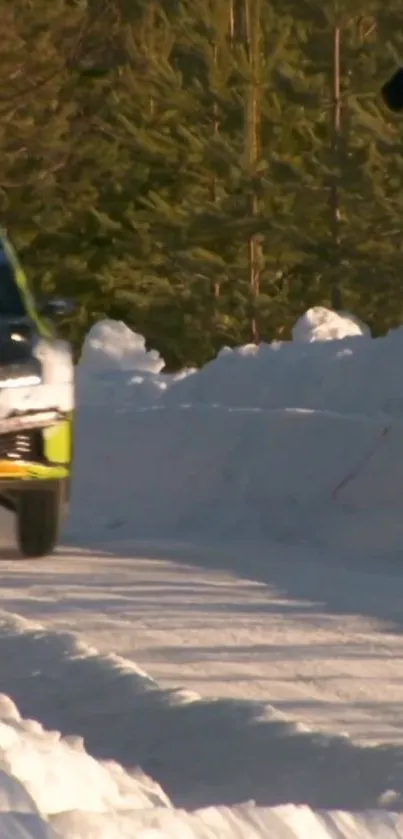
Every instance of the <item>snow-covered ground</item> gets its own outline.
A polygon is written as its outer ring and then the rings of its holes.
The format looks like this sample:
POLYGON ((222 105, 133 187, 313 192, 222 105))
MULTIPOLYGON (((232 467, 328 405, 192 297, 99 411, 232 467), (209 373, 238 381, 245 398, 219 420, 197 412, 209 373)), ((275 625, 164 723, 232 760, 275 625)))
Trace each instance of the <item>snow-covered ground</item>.
POLYGON ((4 839, 58 839, 211 839, 367 839, 390 839, 403 836, 402 796, 403 767, 401 749, 359 748, 349 740, 311 732, 261 703, 228 700, 205 701, 192 692, 162 689, 133 663, 110 654, 102 656, 67 633, 56 633, 3 612, 0 624, 0 656, 2 679, 19 704, 46 723, 47 730, 27 715, 23 720, 9 698, 0 695, 0 836, 4 839), (139 764, 147 767, 147 776, 138 768, 139 764))
POLYGON ((202 370, 166 376, 161 358, 121 324, 101 323, 88 335, 78 373, 77 463, 71 515, 59 556, 40 562, 20 562, 12 553, 9 516, 0 519, 1 594, 0 633, 0 691, 14 700, 22 718, 6 696, 0 699, 0 837, 187 839, 352 839, 403 837, 403 652, 402 629, 403 577, 403 471, 403 329, 375 341, 355 318, 315 308, 294 327, 293 342, 225 350, 202 370))

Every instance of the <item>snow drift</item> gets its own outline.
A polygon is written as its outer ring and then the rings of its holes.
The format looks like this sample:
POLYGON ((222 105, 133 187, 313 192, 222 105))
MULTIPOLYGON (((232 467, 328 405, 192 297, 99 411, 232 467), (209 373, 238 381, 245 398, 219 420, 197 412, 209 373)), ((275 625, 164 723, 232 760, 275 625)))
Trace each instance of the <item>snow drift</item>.
POLYGON ((123 323, 110 320, 104 320, 95 325, 90 331, 85 340, 77 373, 78 398, 81 405, 97 406, 112 405, 117 408, 147 406, 155 404, 169 385, 187 375, 188 371, 174 375, 160 374, 166 364, 156 350, 146 350, 145 340, 142 336, 135 334, 123 323))
POLYGON ((297 322, 292 331, 293 341, 306 342, 338 340, 354 336, 370 337, 370 331, 368 327, 351 314, 346 312, 337 312, 326 309, 325 307, 317 306, 307 311, 297 322))
POLYGON ((94 341, 90 333, 80 366, 81 404, 78 421, 76 486, 69 533, 110 531, 124 538, 133 535, 146 538, 158 536, 256 540, 267 538, 363 552, 400 551, 403 544, 403 523, 400 513, 403 484, 400 466, 403 456, 403 379, 402 374, 403 328, 373 340, 367 328, 351 316, 314 308, 296 324, 293 341, 222 350, 218 357, 199 371, 186 371, 178 377, 165 376, 152 356, 152 373, 144 373, 148 363, 143 341, 122 326, 97 325, 95 333, 99 341, 96 365, 93 360, 94 341), (105 369, 110 372, 110 335, 115 336, 119 363, 125 372, 125 381, 114 374, 113 392, 98 394, 94 408, 94 382, 100 382, 101 358, 105 356, 105 369), (142 358, 132 352, 142 346, 142 358))
MULTIPOLYGON (((330 839, 396 839, 403 835, 403 819, 399 812, 403 805, 401 792, 385 789, 385 751, 358 749, 346 739, 318 736, 289 723, 271 709, 252 702, 205 702, 196 695, 178 691, 165 691, 133 664, 113 656, 101 656, 68 634, 47 632, 38 625, 4 614, 0 616, 0 674, 8 670, 8 684, 21 706, 36 710, 42 719, 53 720, 65 732, 63 737, 52 723, 48 730, 39 723, 20 715, 13 701, 0 695, 0 836, 4 839, 183 839, 330 839), (77 730, 83 733, 90 751, 127 750, 154 765, 154 773, 165 776, 174 792, 187 789, 197 795, 215 797, 226 803, 186 811, 171 802, 160 786, 139 769, 127 771, 110 759, 96 760, 86 750, 77 730), (260 806, 249 800, 229 807, 232 795, 235 801, 243 783, 244 791, 253 786, 257 797, 269 800, 293 795, 303 802, 303 789, 337 802, 337 796, 350 796, 351 801, 378 800, 378 809, 357 813, 326 809, 315 810, 303 803, 260 806), (390 811, 379 809, 384 802, 390 811)), ((399 768, 398 753, 388 766, 390 780, 399 768)))

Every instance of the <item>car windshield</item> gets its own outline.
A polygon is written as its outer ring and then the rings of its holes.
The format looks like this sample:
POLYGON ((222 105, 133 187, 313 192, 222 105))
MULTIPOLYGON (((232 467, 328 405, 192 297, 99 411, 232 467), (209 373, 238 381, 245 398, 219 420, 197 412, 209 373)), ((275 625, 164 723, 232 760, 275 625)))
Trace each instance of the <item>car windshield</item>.
POLYGON ((14 276, 14 272, 3 250, 0 249, 0 317, 24 317, 26 313, 20 292, 14 276))

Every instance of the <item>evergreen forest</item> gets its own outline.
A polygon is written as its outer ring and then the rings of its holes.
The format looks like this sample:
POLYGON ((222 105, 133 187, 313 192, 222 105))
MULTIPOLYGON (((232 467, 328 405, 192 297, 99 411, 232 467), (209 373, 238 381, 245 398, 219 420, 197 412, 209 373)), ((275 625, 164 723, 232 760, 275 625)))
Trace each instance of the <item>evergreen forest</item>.
POLYGON ((61 294, 76 301, 75 313, 62 325, 77 349, 91 323, 105 316, 123 320, 162 353, 170 370, 206 362, 224 345, 287 339, 298 315, 314 304, 349 310, 369 324, 375 336, 403 322, 403 120, 387 112, 380 95, 382 85, 403 62, 403 20, 400 0, 0 0, 1 39, 0 44, 0 222, 15 244, 37 295, 61 294))

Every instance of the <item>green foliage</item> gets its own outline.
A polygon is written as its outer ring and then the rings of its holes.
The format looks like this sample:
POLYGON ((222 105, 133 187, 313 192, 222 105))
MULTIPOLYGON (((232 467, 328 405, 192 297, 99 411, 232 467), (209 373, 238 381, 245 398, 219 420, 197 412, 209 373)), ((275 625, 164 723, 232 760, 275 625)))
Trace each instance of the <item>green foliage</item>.
POLYGON ((55 291, 76 298, 79 307, 66 327, 77 348, 90 324, 104 315, 122 319, 162 352, 169 368, 205 362, 224 344, 287 336, 295 318, 309 306, 340 301, 380 333, 403 319, 403 252, 401 244, 403 153, 401 122, 386 113, 377 93, 403 54, 398 0, 249 0, 42 0, 0 0, 2 39, 0 46, 0 203, 1 221, 17 244, 39 295, 55 291), (338 37, 340 65, 334 65, 338 37))

